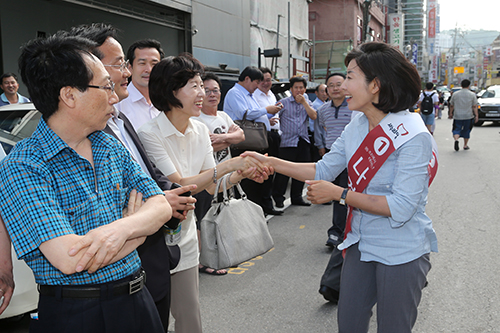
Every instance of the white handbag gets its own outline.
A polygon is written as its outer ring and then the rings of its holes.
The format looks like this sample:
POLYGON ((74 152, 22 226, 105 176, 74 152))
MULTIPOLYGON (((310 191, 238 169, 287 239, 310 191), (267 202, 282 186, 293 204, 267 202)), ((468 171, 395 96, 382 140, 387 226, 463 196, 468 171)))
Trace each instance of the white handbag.
POLYGON ((239 184, 235 186, 241 195, 241 199, 236 199, 227 195, 226 179, 230 175, 226 175, 218 181, 211 207, 201 222, 201 245, 200 264, 216 269, 220 269, 235 266, 252 258, 267 252, 274 246, 262 208, 248 199, 239 184), (223 187, 223 201, 218 203, 218 194, 221 183, 223 187))

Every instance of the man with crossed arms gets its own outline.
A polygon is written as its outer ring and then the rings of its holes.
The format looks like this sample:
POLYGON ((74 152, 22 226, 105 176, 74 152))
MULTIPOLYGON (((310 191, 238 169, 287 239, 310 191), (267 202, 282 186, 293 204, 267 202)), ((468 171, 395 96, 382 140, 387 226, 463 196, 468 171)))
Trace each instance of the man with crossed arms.
POLYGON ((36 106, 43 116, 32 136, 18 143, 0 165, 0 210, 18 257, 24 260, 33 271, 40 293, 38 316, 31 321, 30 332, 164 332, 163 327, 150 294, 144 286, 145 277, 136 248, 144 242, 146 236, 154 233, 171 218, 171 209, 162 192, 151 178, 144 174, 125 148, 115 139, 101 132, 112 115, 112 105, 118 101, 113 82, 100 60, 91 54, 94 44, 86 39, 57 34, 51 37, 32 40, 24 46, 19 61, 21 75, 36 106))

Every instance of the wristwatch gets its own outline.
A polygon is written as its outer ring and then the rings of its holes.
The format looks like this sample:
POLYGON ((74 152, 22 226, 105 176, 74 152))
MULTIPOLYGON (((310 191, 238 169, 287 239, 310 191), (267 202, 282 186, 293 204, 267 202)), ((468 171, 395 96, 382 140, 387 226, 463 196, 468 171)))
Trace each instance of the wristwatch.
POLYGON ((345 188, 344 191, 343 191, 340 199, 339 202, 342 205, 346 205, 346 204, 345 200, 348 192, 348 188, 345 188))

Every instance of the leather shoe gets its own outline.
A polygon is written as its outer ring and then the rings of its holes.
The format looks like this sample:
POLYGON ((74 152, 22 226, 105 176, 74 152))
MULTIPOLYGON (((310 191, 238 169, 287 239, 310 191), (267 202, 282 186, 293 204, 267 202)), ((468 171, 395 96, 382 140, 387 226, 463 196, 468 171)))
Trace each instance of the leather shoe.
POLYGON ((328 238, 330 239, 327 240, 325 245, 331 248, 332 249, 336 248, 337 246, 336 242, 332 239, 328 238))
POLYGON ((321 286, 320 287, 319 292, 322 296, 323 294, 324 299, 330 302, 337 304, 338 302, 339 296, 339 292, 333 289, 323 285, 321 286))
POLYGON ((264 213, 267 215, 282 215, 283 213, 283 211, 279 211, 274 209, 270 209, 266 208, 268 209, 264 209, 264 213))
POLYGON ((276 202, 275 206, 278 208, 284 208, 284 203, 282 202, 276 202))
POLYGON ((303 201, 303 200, 300 201, 292 202, 291 205, 300 206, 311 206, 311 203, 303 201))

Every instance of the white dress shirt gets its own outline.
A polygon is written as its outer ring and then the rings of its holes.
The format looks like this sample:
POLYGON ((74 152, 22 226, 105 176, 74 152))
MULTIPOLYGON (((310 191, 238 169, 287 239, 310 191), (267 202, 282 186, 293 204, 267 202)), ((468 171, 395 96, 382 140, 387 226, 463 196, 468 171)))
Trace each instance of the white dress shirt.
POLYGON ((108 120, 107 124, 131 154, 134 160, 139 163, 142 169, 147 175, 151 177, 151 175, 145 164, 143 159, 132 139, 128 133, 124 126, 124 122, 118 117, 120 112, 114 107, 114 113, 113 117, 108 120))
POLYGON ((146 99, 139 90, 135 87, 133 83, 129 83, 128 88, 129 96, 115 105, 118 110, 124 114, 129 119, 133 126, 136 131, 144 124, 148 121, 156 117, 160 114, 160 111, 153 106, 152 104, 148 104, 146 99))
MULTIPOLYGON (((184 134, 177 130, 164 113, 160 113, 160 115, 145 124, 138 130, 138 134, 151 160, 164 175, 168 176, 177 172, 183 177, 189 177, 199 174, 201 171, 213 168, 215 165, 208 127, 199 121, 190 120, 187 128, 184 134)), ((177 267, 171 271, 173 273, 191 268, 198 265, 199 261, 199 256, 197 232, 193 211, 189 211, 186 220, 182 222, 181 239, 179 246, 182 254, 181 259, 177 267)))
MULTIPOLYGON (((266 107, 270 105, 275 105, 277 101, 277 100, 274 94, 270 89, 267 94, 262 91, 258 88, 254 92, 253 96, 257 101, 260 106, 265 108, 266 107)), ((270 129, 274 129, 279 131, 280 128, 279 119, 278 113, 277 113, 271 117, 270 118, 278 119, 278 122, 270 127, 272 128, 270 129)))

